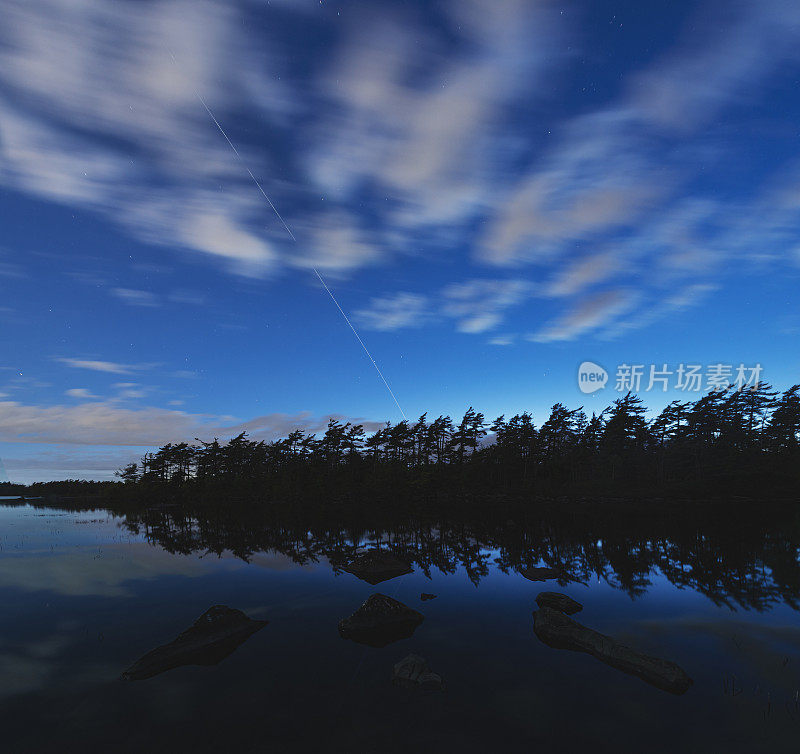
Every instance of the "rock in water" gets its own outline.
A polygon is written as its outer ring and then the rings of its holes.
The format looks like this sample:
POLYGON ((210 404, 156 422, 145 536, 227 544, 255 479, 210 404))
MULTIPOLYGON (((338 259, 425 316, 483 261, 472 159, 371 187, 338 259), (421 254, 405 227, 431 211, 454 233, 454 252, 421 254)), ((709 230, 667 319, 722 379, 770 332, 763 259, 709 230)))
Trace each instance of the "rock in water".
POLYGON ((421 601, 426 601, 430 600, 435 599, 437 595, 430 593, 421 593, 420 597, 421 601))
POLYGON ((350 573, 372 585, 403 575, 414 573, 409 564, 399 559, 391 552, 384 550, 371 550, 357 557, 342 569, 350 573))
POLYGON ((444 687, 441 676, 430 671, 424 658, 412 653, 393 666, 392 682, 396 685, 408 688, 419 688, 425 690, 440 690, 444 687))
POLYGON ((222 605, 212 607, 200 616, 189 629, 183 632, 169 644, 163 645, 147 653, 123 673, 121 677, 125 680, 142 680, 183 665, 215 665, 228 656, 254 633, 267 625, 268 621, 250 619, 241 611, 222 605))
POLYGON ((571 615, 581 611, 583 608, 582 604, 561 593, 553 592, 541 592, 536 598, 536 602, 539 607, 549 607, 567 615, 571 615))
POLYGON ((423 615, 398 601, 382 594, 373 594, 351 616, 340 621, 338 627, 341 637, 374 647, 381 647, 398 640, 410 637, 424 619, 423 615))
POLYGON ((545 581, 558 578, 564 576, 563 572, 557 569, 548 567, 527 567, 520 570, 521 575, 527 579, 533 581, 545 581))
POLYGON ((560 612, 549 607, 543 607, 534 613, 534 631, 539 639, 551 647, 588 653, 605 663, 621 671, 638 677, 650 684, 674 694, 684 694, 693 682, 683 669, 673 662, 649 656, 638 652, 600 633, 585 627, 560 612))

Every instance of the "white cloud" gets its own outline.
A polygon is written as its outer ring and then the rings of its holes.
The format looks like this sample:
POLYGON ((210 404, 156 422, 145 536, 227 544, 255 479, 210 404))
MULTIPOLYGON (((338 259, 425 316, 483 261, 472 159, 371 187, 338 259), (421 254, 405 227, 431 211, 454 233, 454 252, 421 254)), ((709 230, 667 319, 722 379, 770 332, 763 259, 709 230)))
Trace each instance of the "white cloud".
POLYGON ((56 358, 55 361, 62 363, 70 367, 114 374, 130 374, 136 371, 151 368, 151 364, 122 364, 114 362, 98 360, 71 358, 56 358))
POLYGON ((519 304, 533 294, 534 288, 529 281, 518 279, 501 280, 483 279, 474 279, 466 282, 449 285, 442 292, 443 303, 442 310, 444 314, 457 320, 456 329, 460 332, 473 334, 482 333, 493 329, 502 323, 505 310, 519 304))
MULTIPOLYGON (((182 246, 230 261, 237 272, 259 274, 273 266, 276 255, 258 235, 263 225, 264 201, 199 102, 197 92, 224 118, 243 101, 264 111, 268 118, 284 118, 290 101, 276 72, 277 61, 264 61, 269 55, 241 23, 241 9, 221 0, 159 0, 145 5, 105 2, 62 3, 55 0, 11 0, 4 4, 0 48, 0 183, 50 200, 100 212, 149 242, 182 246)), ((270 174, 264 154, 240 145, 246 164, 256 173, 270 174)))
MULTIPOLYGON (((84 388, 73 388, 65 391, 65 395, 72 398, 81 399, 95 399, 99 398, 99 396, 92 394, 88 389, 84 388)), ((6 396, 0 396, 1 398, 6 396)))
POLYGON ((618 254, 613 252, 605 252, 585 257, 557 271, 555 276, 546 289, 546 295, 555 297, 573 296, 598 283, 605 281, 620 269, 621 261, 618 254))
MULTIPOLYGON (((231 418, 205 414, 192 414, 182 411, 152 407, 133 409, 121 407, 113 401, 96 402, 73 405, 38 406, 9 401, 0 401, 0 442, 102 446, 157 446, 168 442, 191 441, 195 438, 232 437, 245 430, 255 439, 274 439, 298 428, 311 432, 324 431, 330 418, 345 418, 340 415, 312 416, 308 411, 293 415, 278 413, 261 416, 242 422, 231 418)), ((383 424, 352 418, 354 422, 363 423, 367 429, 378 429, 383 424)))
POLYGON ((717 289, 716 285, 704 283, 696 283, 687 285, 670 294, 664 299, 640 308, 625 319, 611 323, 607 329, 600 333, 601 338, 611 339, 619 337, 631 331, 644 328, 670 315, 696 306, 717 289))
POLYGON ((565 340, 572 340, 578 336, 603 326, 607 326, 616 318, 636 305, 638 297, 634 292, 623 290, 609 290, 579 301, 573 308, 535 333, 528 336, 529 340, 540 343, 565 340))
POLYGON ((615 230, 631 224, 652 208, 670 187, 671 175, 663 170, 656 178, 652 169, 653 154, 650 140, 641 133, 633 113, 621 109, 601 111, 577 118, 562 128, 558 145, 541 161, 533 164, 498 206, 477 249, 479 259, 498 265, 515 265, 525 261, 549 261, 564 253, 566 243, 615 230))
POLYGON ((313 216, 307 221, 295 227, 305 231, 311 241, 308 247, 298 245, 287 259, 290 265, 301 268, 316 268, 324 272, 347 272, 377 263, 382 260, 384 254, 375 240, 361 229, 356 226, 355 219, 345 212, 339 211, 313 216))
POLYGON ((111 290, 111 294, 125 303, 133 306, 146 307, 155 307, 159 306, 158 300, 154 294, 148 291, 123 288, 115 288, 111 290))
POLYGON ((800 6, 792 0, 761 0, 753 3, 709 3, 689 21, 678 44, 632 81, 628 98, 643 115, 658 125, 684 130, 698 126, 731 101, 742 102, 757 92, 757 82, 786 61, 800 59, 796 36, 797 25, 800 21, 800 6))
POLYGON ((529 281, 518 279, 474 279, 463 282, 450 284, 433 296, 416 293, 402 292, 372 300, 369 308, 355 313, 359 320, 366 328, 378 330, 393 330, 415 327, 444 318, 454 319, 457 332, 476 334, 492 330, 502 323, 506 310, 521 303, 535 293, 535 288, 529 281))
MULTIPOLYGON (((300 61, 285 54, 286 34, 250 20, 264 7, 218 0, 156 0, 144 4, 92 1, 6 0, 0 38, 0 186, 100 214, 148 243, 176 246, 248 276, 266 276, 288 267, 346 275, 406 253, 422 266, 428 256, 469 253, 475 262, 510 267, 541 265, 542 294, 565 300, 564 323, 580 313, 586 291, 600 284, 665 300, 692 277, 712 278, 727 254, 757 261, 796 262, 797 208, 756 200, 733 203, 715 196, 676 202, 674 196, 698 174, 697 150, 705 145, 699 128, 730 105, 746 103, 767 76, 800 57, 795 39, 800 6, 788 0, 718 6, 689 19, 677 45, 622 82, 618 98, 551 125, 548 101, 566 58, 574 54, 577 13, 561 14, 551 2, 450 0, 438 6, 438 27, 403 5, 341 14, 326 54, 300 61), (294 245, 246 171, 258 178, 299 238, 294 245), (202 96, 239 149, 238 160, 197 97, 202 96), (257 117, 257 131, 241 115, 257 117)), ((461 332, 484 333, 502 326, 505 311, 519 302, 440 302, 435 295, 407 293, 374 301, 360 312, 367 327, 393 330, 451 316, 461 332)), ((280 1, 281 22, 308 28, 313 1, 280 1)), ((111 292, 131 305, 150 306, 163 299, 127 286, 111 292)), ((194 294, 175 292, 164 297, 176 303, 202 303, 194 294)), ((574 326, 552 329, 574 338, 574 326)), ((20 271, 0 265, 0 274, 20 271)))
POLYGON ((460 223, 477 214, 492 194, 500 154, 510 135, 508 125, 503 126, 504 110, 516 101, 534 99, 543 76, 557 58, 557 15, 547 4, 502 0, 488 7, 474 2, 448 2, 452 36, 449 41, 398 12, 398 16, 361 14, 358 27, 348 35, 337 60, 318 84, 326 97, 332 97, 337 109, 319 124, 307 162, 310 176, 322 192, 353 198, 364 186, 374 186, 374 194, 391 198, 386 210, 376 206, 386 224, 398 238, 408 240, 417 228, 460 223))
POLYGON ((389 296, 371 299, 369 308, 355 312, 355 316, 362 325, 369 329, 384 331, 389 331, 412 327, 420 327, 432 318, 428 297, 423 295, 405 292, 400 292, 389 296))
POLYGON ((237 271, 246 275, 256 275, 268 270, 276 264, 277 256, 268 243, 247 231, 242 229, 236 221, 229 217, 221 214, 192 214, 185 218, 181 234, 182 238, 189 246, 200 251, 232 260, 237 271))
POLYGON ((133 388, 129 389, 124 389, 118 394, 117 398, 122 399, 137 399, 146 397, 150 391, 146 389, 138 389, 133 388))

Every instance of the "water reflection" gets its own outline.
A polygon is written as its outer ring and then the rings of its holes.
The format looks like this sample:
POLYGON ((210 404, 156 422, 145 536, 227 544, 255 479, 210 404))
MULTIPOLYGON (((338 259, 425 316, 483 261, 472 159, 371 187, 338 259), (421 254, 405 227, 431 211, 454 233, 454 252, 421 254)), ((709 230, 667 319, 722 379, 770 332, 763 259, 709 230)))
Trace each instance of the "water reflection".
POLYGON ((272 747, 290 751, 491 751, 501 730, 505 749, 523 751, 536 745, 564 751, 564 720, 569 719, 569 750, 620 751, 647 751, 795 751, 800 714, 796 702, 800 639, 796 612, 797 533, 793 513, 760 514, 749 521, 722 515, 607 515, 554 511, 542 516, 495 511, 481 520, 390 519, 377 514, 278 515, 273 511, 233 511, 229 505, 197 514, 174 508, 116 515, 105 511, 71 513, 27 506, 0 507, 0 597, 9 609, 0 616, 0 722, 9 751, 50 751, 56 739, 87 751, 257 751, 266 734, 272 747), (532 612, 543 606, 573 611, 574 606, 545 591, 562 593, 581 602, 580 625, 650 658, 678 664, 694 682, 686 694, 675 697, 582 653, 553 648, 536 637, 532 612), (122 683, 119 673, 185 631, 211 605, 224 605, 270 624, 234 647, 199 644, 209 650, 139 683, 122 683), (425 616, 411 635, 380 647, 342 638, 336 626, 377 593, 425 616), (548 583, 524 578, 542 575, 541 568, 553 569, 548 583))
POLYGON ((299 565, 327 562, 335 573, 350 572, 372 584, 410 572, 413 566, 429 576, 434 569, 448 575, 462 567, 475 586, 494 568, 506 573, 517 572, 531 581, 555 580, 561 586, 601 581, 636 598, 647 592, 659 574, 675 587, 693 589, 719 606, 740 607, 762 611, 782 602, 796 609, 800 598, 800 530, 793 512, 781 509, 743 522, 717 510, 704 516, 654 512, 627 516, 594 514, 576 516, 552 511, 545 517, 527 516, 522 520, 468 522, 461 520, 353 521, 347 526, 334 526, 324 519, 292 521, 266 510, 235 511, 220 509, 208 514, 189 513, 178 509, 154 509, 127 515, 125 525, 132 534, 141 535, 172 553, 232 554, 248 563, 259 552, 280 553, 299 565))

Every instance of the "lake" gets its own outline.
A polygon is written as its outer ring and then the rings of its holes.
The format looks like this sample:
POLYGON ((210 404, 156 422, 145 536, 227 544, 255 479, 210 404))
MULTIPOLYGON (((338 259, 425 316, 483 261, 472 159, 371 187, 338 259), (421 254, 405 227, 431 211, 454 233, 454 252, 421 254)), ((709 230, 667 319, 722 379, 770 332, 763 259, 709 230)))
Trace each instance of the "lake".
POLYGON ((575 516, 558 521, 514 520, 468 526, 464 523, 412 524, 381 530, 348 522, 346 529, 298 520, 285 524, 227 514, 190 515, 164 509, 126 515, 0 504, 0 727, 4 751, 272 752, 529 751, 544 746, 550 751, 723 752, 796 751, 800 725, 800 654, 798 534, 783 521, 777 527, 680 525, 667 515, 665 522, 616 524, 575 516), (678 663, 694 681, 686 694, 670 694, 585 654, 547 646, 532 631, 536 595, 545 590, 565 593, 584 606, 573 618, 642 652, 678 663), (227 605, 267 624, 214 664, 180 666, 144 680, 122 681, 119 676, 148 651, 172 641, 213 605, 227 605), (340 637, 337 624, 378 591, 425 615, 413 635, 376 648, 340 637), (354 556, 380 547, 411 564, 413 572, 372 585, 343 569, 354 556), (443 690, 406 689, 392 684, 392 667, 413 651, 444 679, 443 690), (534 583, 520 572, 537 565, 557 568, 561 577, 534 583))

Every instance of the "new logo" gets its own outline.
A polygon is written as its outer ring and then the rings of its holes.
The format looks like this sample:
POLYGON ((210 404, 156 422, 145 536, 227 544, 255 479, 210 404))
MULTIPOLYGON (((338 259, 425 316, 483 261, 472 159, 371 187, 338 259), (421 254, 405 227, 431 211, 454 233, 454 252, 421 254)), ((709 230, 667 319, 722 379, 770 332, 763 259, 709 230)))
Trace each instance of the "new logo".
POLYGON ((608 373, 604 368, 590 361, 585 361, 580 364, 578 371, 578 385, 581 392, 589 394, 604 388, 608 380, 608 373))

